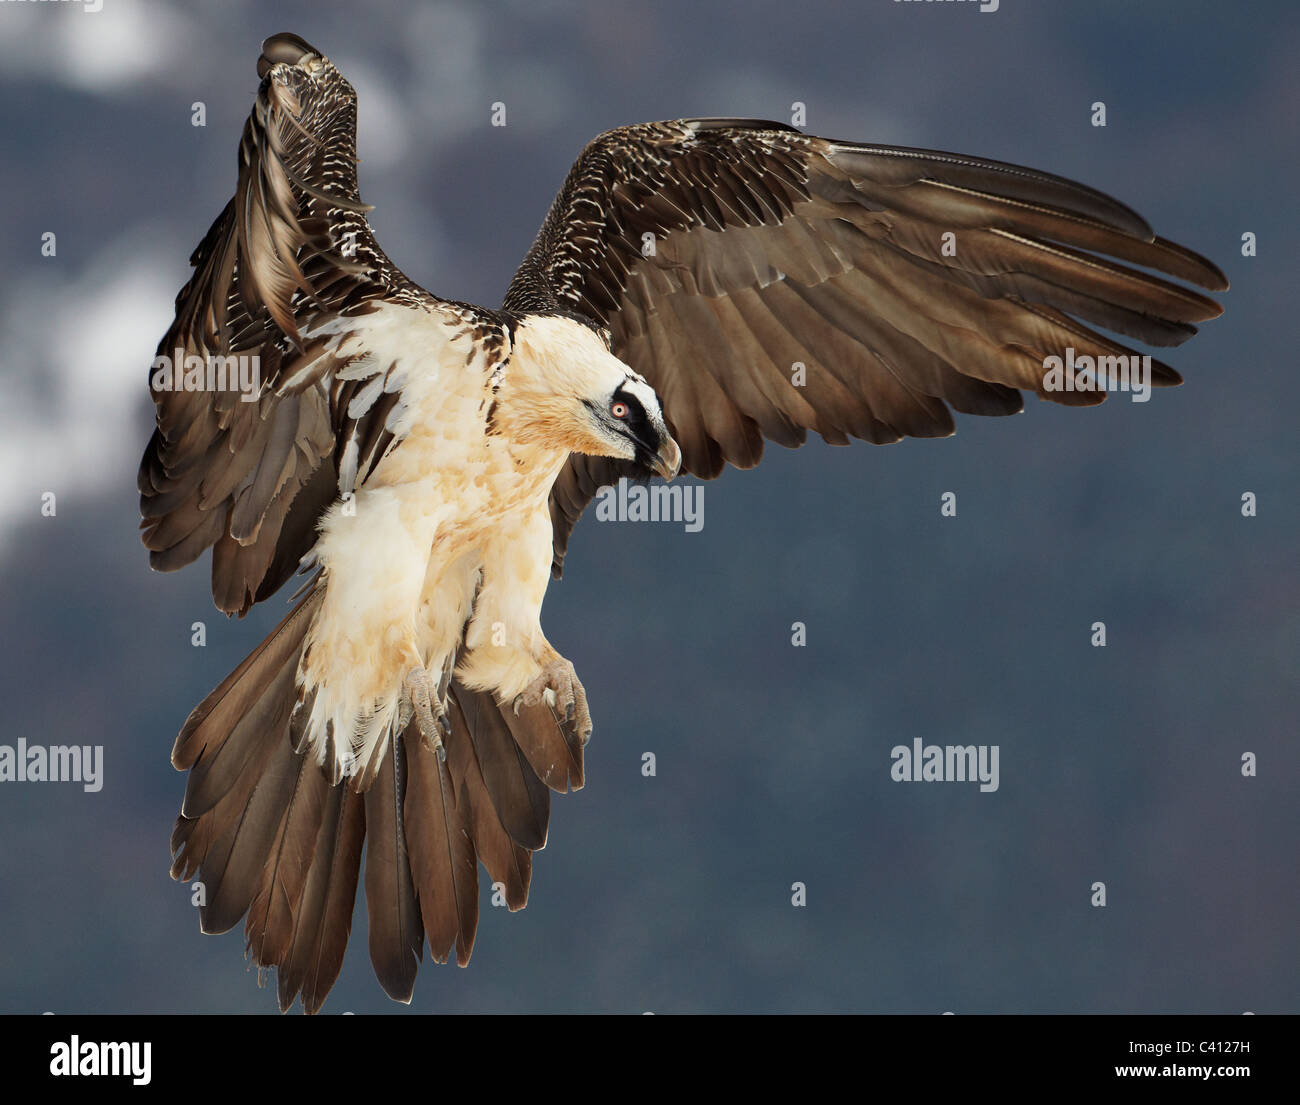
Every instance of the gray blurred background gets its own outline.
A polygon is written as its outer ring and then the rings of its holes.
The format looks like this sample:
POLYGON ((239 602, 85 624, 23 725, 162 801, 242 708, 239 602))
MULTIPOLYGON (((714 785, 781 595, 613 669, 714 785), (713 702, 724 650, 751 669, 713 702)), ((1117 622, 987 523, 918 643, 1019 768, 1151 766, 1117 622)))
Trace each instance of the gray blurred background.
MULTIPOLYGON (((239 623, 217 615, 208 598, 207 561, 173 577, 151 574, 136 532, 135 468, 151 424, 146 371, 197 242, 233 190, 238 136, 256 89, 255 58, 264 35, 291 29, 326 51, 360 92, 361 188, 380 241, 408 275, 440 294, 496 305, 581 144, 615 124, 699 114, 784 118, 802 100, 811 133, 988 155, 1081 179, 1135 206, 1164 235, 1213 257, 1231 278, 1224 316, 1169 359, 1188 381, 1140 406, 1120 397, 1088 411, 1035 403, 1017 419, 961 418, 953 439, 770 452, 762 467, 706 486, 704 529, 582 521, 544 616, 549 636, 582 673, 597 720, 585 791, 556 801, 525 913, 485 907, 471 967, 424 967, 411 1011, 1296 1012, 1299 975, 1297 870, 1296 198, 1300 13, 1290 4, 1003 1, 994 14, 968 3, 660 2, 187 4, 109 0, 94 14, 75 4, 0 3, 0 112, 4 133, 0 305, 1 742, 103 744, 105 786, 0 784, 0 1011, 272 1012, 275 996, 242 961, 242 936, 201 937, 188 888, 168 879, 168 838, 184 787, 167 756, 185 714, 284 614, 280 595, 239 623), (889 749, 914 740, 1001 746, 1001 789, 891 782, 889 749), (958 493, 958 517, 940 518, 942 492, 958 493), (1108 647, 1090 647, 1092 622, 1107 622, 1108 647), (792 622, 807 623, 807 648, 790 647, 792 622), (488 125, 492 102, 507 104, 507 127, 488 125), (1108 127, 1088 124, 1095 100, 1107 103, 1108 127), (1241 517, 1243 492, 1258 495, 1259 517, 1241 517), (1107 908, 1089 905, 1093 882, 1107 883, 1107 908), (1258 235, 1258 258, 1240 256, 1244 232, 1258 235), (1258 777, 1242 778, 1242 753, 1257 754, 1258 777), (807 884, 807 907, 791 907, 792 883, 807 884), (39 514, 44 491, 57 493, 57 516, 39 514), (43 232, 57 234, 57 256, 40 256, 43 232), (197 620, 207 623, 207 647, 189 644, 197 620), (191 126, 193 102, 206 104, 206 128, 191 126)), ((360 899, 352 946, 326 1012, 400 1011, 371 977, 360 899)))

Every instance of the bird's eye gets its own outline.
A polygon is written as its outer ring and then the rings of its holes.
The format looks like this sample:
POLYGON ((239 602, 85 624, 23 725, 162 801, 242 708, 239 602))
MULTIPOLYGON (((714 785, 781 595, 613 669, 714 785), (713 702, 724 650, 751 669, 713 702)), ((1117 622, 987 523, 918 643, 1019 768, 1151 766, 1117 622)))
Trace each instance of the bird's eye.
POLYGON ((612 416, 618 419, 625 419, 629 413, 629 408, 627 404, 620 401, 616 401, 611 405, 610 412, 612 416))

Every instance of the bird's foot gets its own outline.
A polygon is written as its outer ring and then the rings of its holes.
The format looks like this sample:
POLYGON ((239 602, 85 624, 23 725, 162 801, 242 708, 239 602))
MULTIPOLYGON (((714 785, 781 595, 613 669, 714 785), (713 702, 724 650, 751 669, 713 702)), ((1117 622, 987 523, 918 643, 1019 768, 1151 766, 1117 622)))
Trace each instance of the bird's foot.
POLYGON ((438 756, 439 760, 445 762, 446 752, 442 737, 451 738, 451 723, 445 702, 438 687, 431 681, 428 672, 422 667, 415 667, 408 672, 404 682, 404 689, 412 710, 414 719, 426 746, 438 756))
POLYGON ((592 731, 592 722, 585 691, 571 662, 560 656, 543 667, 541 672, 514 701, 514 709, 517 716, 521 706, 533 707, 543 703, 559 713, 565 722, 572 723, 580 742, 584 745, 589 741, 592 731))

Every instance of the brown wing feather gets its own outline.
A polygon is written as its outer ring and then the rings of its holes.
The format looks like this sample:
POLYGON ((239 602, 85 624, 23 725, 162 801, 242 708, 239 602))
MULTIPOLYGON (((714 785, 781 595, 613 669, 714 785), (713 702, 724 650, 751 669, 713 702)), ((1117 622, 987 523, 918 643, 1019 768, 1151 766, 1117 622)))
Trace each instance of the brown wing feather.
MULTIPOLYGON (((1218 291, 1228 287, 1221 271, 1196 253, 1157 237, 1137 213, 1092 188, 1019 166, 930 150, 861 145, 808 136, 780 124, 740 120, 682 120, 621 128, 596 138, 577 160, 505 299, 507 309, 538 310, 560 306, 585 313, 611 331, 612 349, 657 388, 689 473, 711 479, 728 463, 743 469, 759 462, 764 440, 797 447, 811 430, 838 445, 855 437, 878 443, 953 432, 951 411, 997 415, 1021 410, 1021 389, 1069 405, 1101 402, 1106 393, 1044 391, 1043 360, 1072 346, 1078 355, 1126 355, 1134 352, 1091 326, 1164 347, 1181 343, 1221 310, 1215 301, 1164 276, 1218 291), (804 384, 793 383, 794 365, 803 364, 804 384)), ((599 487, 624 475, 609 464, 575 456, 555 484, 551 502, 557 575, 575 522, 599 487)), ((1153 360, 1153 383, 1164 386, 1181 380, 1169 366, 1153 360)))
MULTIPOLYGON (((222 611, 241 614, 284 582, 313 541, 315 519, 351 482, 340 479, 341 462, 351 443, 360 459, 359 480, 394 442, 389 417, 401 396, 389 390, 380 402, 351 407, 359 382, 335 379, 346 363, 332 352, 338 338, 319 336, 319 328, 332 320, 365 312, 377 301, 441 307, 442 303, 413 285, 391 264, 372 236, 358 192, 355 149, 356 98, 351 86, 328 61, 297 39, 277 52, 280 63, 260 65, 263 79, 240 144, 237 190, 190 259, 195 273, 177 297, 175 321, 159 345, 155 367, 206 364, 210 357, 242 357, 258 367, 259 386, 246 402, 239 389, 183 390, 157 371, 150 375, 158 422, 139 469, 143 538, 155 570, 182 568, 213 546, 213 598, 222 611)), ((273 53, 294 35, 267 41, 273 53)))

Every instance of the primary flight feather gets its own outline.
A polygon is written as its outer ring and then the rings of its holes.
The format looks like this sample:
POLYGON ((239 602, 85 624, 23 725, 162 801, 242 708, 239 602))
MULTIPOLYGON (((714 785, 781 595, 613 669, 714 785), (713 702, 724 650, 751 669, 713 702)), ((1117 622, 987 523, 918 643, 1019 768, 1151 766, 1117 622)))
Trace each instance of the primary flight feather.
MULTIPOLYGON (((373 240, 357 187, 354 91, 328 59, 297 36, 281 33, 263 43, 258 96, 240 143, 237 191, 199 246, 150 377, 158 424, 139 468, 143 537, 155 569, 177 570, 211 548, 213 601, 241 615, 303 568, 313 573, 285 621, 191 714, 176 741, 172 762, 190 775, 173 840, 173 875, 204 882, 203 931, 224 932, 243 919, 250 955, 278 972, 279 1005, 318 1010, 342 965, 364 850, 371 959, 386 993, 409 1002, 421 955, 468 962, 477 923, 480 862, 515 910, 526 904, 533 852, 545 845, 551 792, 580 788, 591 721, 581 681, 541 632, 540 606, 579 516, 601 487, 627 477, 717 476, 724 466, 753 467, 766 440, 797 447, 811 430, 834 444, 953 433, 952 412, 1005 415, 1022 409, 1021 390, 1070 405, 1101 402, 1105 388, 1061 390, 1046 383, 1044 361, 1068 353, 1102 363, 1134 352, 1094 326, 1157 346, 1178 345, 1221 310, 1211 298, 1153 272, 1216 291, 1228 285, 1212 263, 1155 235, 1136 213, 1097 191, 1045 173, 966 156, 820 139, 776 123, 736 119, 680 120, 615 129, 582 151, 498 310, 442 299, 409 282, 373 240), (221 387, 241 358, 257 367, 254 388, 221 387)), ((1152 360, 1152 384, 1178 384, 1174 369, 1152 360)))

